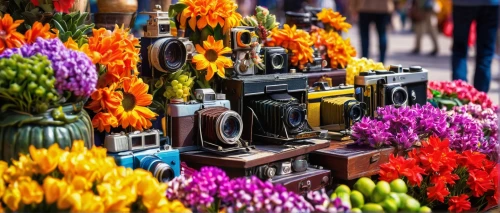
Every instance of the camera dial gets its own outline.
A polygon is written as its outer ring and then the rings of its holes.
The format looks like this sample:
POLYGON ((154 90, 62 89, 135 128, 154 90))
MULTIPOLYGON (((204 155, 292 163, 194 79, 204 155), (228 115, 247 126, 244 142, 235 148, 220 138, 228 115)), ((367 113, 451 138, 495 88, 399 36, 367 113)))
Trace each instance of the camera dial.
POLYGON ((399 107, 403 106, 407 103, 408 99, 408 94, 406 90, 402 87, 396 87, 392 89, 391 93, 391 97, 393 104, 395 107, 399 107))

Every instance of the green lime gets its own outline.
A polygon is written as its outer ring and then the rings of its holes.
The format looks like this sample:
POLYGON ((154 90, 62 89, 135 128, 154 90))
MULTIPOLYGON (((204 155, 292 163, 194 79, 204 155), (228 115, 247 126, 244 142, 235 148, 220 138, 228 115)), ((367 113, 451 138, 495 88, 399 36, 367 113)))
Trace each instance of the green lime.
POLYGON ((406 203, 406 201, 409 197, 410 199, 410 196, 404 193, 397 193, 397 194, 399 197, 401 203, 400 208, 403 209, 406 203))
POLYGON ((401 200, 397 193, 391 192, 387 198, 385 199, 391 199, 395 201, 399 209, 400 207, 401 209, 401 200))
POLYGON ((376 185, 370 197, 372 202, 374 202, 378 203, 384 201, 391 191, 391 188, 389 183, 385 181, 379 181, 376 185))
POLYGON ((344 192, 350 194, 351 192, 350 188, 346 185, 342 185, 338 186, 335 190, 335 193, 342 192, 344 192))
POLYGON ((354 208, 349 211, 352 213, 362 213, 361 209, 357 208, 354 208))
POLYGON ((362 177, 355 183, 353 188, 358 191, 362 193, 366 198, 369 198, 373 191, 375 187, 375 183, 370 179, 365 177, 362 177))
POLYGON ((332 199, 332 200, 337 198, 337 194, 335 192, 331 194, 330 199, 332 199))
POLYGON ((408 189, 406 183, 401 179, 394 179, 390 184, 390 188, 392 192, 403 193, 407 193, 408 189))
POLYGON ((380 204, 383 208, 385 212, 389 212, 391 213, 396 212, 398 211, 398 207, 397 203, 393 199, 389 197, 390 198, 386 199, 382 202, 380 204))
POLYGON ((432 211, 429 207, 425 206, 421 206, 423 207, 420 207, 419 212, 422 213, 431 213, 432 211))
POLYGON ((378 204, 373 203, 369 203, 367 204, 366 204, 360 209, 364 212, 384 212, 384 211, 383 207, 378 204))
POLYGON ((406 212, 419 212, 420 208, 420 203, 415 199, 411 197, 408 197, 406 200, 403 210, 406 212))
POLYGON ((359 208, 363 206, 364 204, 364 197, 362 193, 356 190, 353 190, 350 195, 350 200, 353 208, 359 208))

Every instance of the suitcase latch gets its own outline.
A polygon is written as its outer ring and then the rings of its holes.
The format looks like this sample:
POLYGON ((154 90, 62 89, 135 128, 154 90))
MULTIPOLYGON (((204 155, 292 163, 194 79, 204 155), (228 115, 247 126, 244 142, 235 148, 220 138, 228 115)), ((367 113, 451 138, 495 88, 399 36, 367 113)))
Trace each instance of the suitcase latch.
POLYGON ((311 188, 311 181, 309 180, 305 180, 307 181, 302 181, 299 183, 299 187, 301 191, 309 191, 311 188))
POLYGON ((380 158, 380 153, 378 153, 374 154, 372 157, 371 155, 370 162, 370 163, 374 163, 378 161, 380 158))

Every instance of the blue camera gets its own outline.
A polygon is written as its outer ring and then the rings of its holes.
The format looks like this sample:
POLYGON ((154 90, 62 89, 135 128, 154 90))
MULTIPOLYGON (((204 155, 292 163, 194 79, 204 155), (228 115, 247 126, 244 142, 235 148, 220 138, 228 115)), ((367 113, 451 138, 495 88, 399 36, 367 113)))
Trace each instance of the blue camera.
POLYGON ((149 130, 144 132, 120 133, 108 135, 105 140, 104 144, 108 151, 108 155, 114 157, 117 165, 132 168, 141 168, 150 172, 161 182, 166 182, 180 175, 180 157, 179 150, 175 149, 171 149, 168 145, 160 149, 159 130, 149 130))

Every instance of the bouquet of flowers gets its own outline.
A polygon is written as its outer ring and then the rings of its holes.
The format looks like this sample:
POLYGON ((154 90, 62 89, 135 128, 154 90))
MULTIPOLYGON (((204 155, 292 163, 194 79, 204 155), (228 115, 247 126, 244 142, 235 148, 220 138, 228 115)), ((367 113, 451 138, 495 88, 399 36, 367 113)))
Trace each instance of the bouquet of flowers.
POLYGON ((498 110, 498 106, 490 99, 486 93, 481 92, 476 89, 471 85, 461 80, 455 80, 451 82, 447 81, 440 82, 436 81, 430 81, 428 85, 428 90, 429 90, 427 95, 430 102, 437 106, 441 107, 445 107, 451 110, 454 106, 459 105, 470 103, 478 104, 485 108, 490 108, 494 111, 498 110))
POLYGON ((406 180, 410 186, 408 194, 419 200, 422 204, 431 207, 439 207, 444 205, 449 211, 456 212, 471 211, 473 206, 478 211, 488 206, 497 205, 499 196, 498 187, 498 166, 496 162, 488 159, 486 155, 476 152, 470 150, 460 153, 450 149, 450 143, 447 139, 441 140, 436 137, 430 137, 429 140, 423 142, 419 151, 415 150, 409 153, 409 158, 390 156, 389 162, 380 166, 380 180, 391 181, 398 178, 402 178, 406 180))
POLYGON ((31 145, 29 149, 29 155, 21 154, 19 160, 13 162, 9 167, 6 162, 0 161, 0 193, 1 201, 0 210, 27 212, 58 212, 62 211, 103 212, 135 212, 140 211, 157 212, 189 212, 178 200, 167 200, 164 195, 167 185, 159 182, 147 171, 140 169, 135 170, 117 166, 113 158, 106 155, 106 149, 95 147, 89 150, 85 148, 82 141, 75 141, 71 149, 61 150, 56 142, 48 149, 37 149, 31 145))
POLYGON ((382 62, 376 62, 371 59, 364 58, 364 57, 360 59, 358 58, 351 57, 348 61, 347 67, 346 70, 346 85, 353 85, 355 76, 357 76, 362 72, 366 72, 372 70, 386 70, 382 62))
POLYGON ((272 30, 271 39, 266 42, 266 46, 281 46, 289 51, 289 62, 291 66, 297 67, 300 69, 304 69, 306 64, 309 62, 313 62, 313 42, 309 33, 305 31, 300 29, 296 29, 295 25, 291 27, 286 23, 282 29, 275 28, 272 30))

